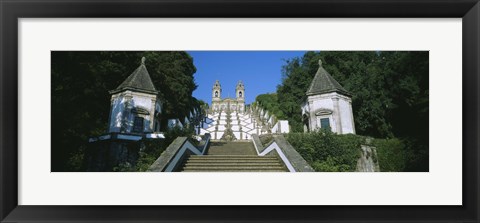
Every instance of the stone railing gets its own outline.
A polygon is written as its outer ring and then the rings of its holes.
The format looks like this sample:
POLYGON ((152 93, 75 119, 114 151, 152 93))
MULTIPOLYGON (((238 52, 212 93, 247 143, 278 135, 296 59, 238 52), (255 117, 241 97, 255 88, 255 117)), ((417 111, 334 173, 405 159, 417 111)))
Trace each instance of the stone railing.
POLYGON ((278 134, 285 133, 289 133, 290 131, 289 123, 288 120, 278 120, 273 126, 271 130, 271 133, 278 134))
POLYGON ((286 140, 282 135, 275 135, 272 143, 265 147, 262 144, 260 139, 258 135, 253 134, 252 139, 255 148, 259 156, 264 156, 274 151, 276 151, 279 156, 289 171, 290 172, 314 172, 314 170, 303 158, 286 140))
POLYGON ((261 125, 266 127, 266 131, 261 132, 269 134, 272 133, 274 134, 289 133, 290 131, 288 120, 280 120, 272 113, 271 113, 267 110, 261 107, 259 107, 253 112, 261 125), (264 113, 264 115, 261 114, 264 113))
POLYGON ((211 138, 210 134, 205 134, 204 138, 200 142, 199 146, 195 146, 187 137, 177 137, 167 148, 160 156, 149 168, 146 172, 172 172, 176 170, 183 162, 186 156, 193 154, 197 155, 201 155, 205 154, 209 144, 211 138))

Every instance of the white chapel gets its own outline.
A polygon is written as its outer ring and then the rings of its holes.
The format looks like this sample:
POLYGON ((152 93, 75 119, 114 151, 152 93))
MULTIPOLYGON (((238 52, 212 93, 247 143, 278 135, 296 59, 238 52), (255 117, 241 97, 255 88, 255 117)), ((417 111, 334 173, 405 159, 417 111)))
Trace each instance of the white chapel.
POLYGON ((302 113, 305 132, 314 131, 320 129, 329 129, 333 132, 340 134, 355 134, 354 118, 353 118, 351 94, 340 85, 322 66, 322 61, 319 59, 319 67, 306 93, 307 99, 302 107, 302 113))
POLYGON ((158 92, 154 86, 145 65, 145 59, 143 56, 140 66, 122 83, 114 90, 110 91, 111 97, 111 108, 109 122, 109 133, 116 133, 143 134, 147 133, 158 132, 160 129, 159 115, 161 111, 161 103, 157 96, 158 92))

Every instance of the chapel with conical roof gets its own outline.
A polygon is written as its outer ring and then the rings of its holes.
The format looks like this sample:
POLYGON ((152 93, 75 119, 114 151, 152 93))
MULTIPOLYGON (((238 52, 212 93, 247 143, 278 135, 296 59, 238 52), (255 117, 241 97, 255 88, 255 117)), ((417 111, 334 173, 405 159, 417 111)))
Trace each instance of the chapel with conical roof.
POLYGON ((85 155, 86 167, 87 171, 112 171, 122 165, 126 165, 125 168, 131 165, 135 165, 140 156, 139 153, 144 146, 143 142, 139 143, 142 139, 147 138, 153 140, 164 138, 163 134, 160 131, 160 117, 162 104, 158 96, 159 92, 155 87, 145 64, 145 58, 142 57, 140 64, 118 87, 110 91, 111 96, 110 105, 110 112, 107 132, 99 136, 94 136, 89 138, 90 143, 85 155))
POLYGON ((354 118, 353 117, 351 94, 341 85, 323 68, 321 59, 319 61, 319 67, 306 93, 307 98, 302 107, 302 112, 304 128, 304 132, 314 131, 320 129, 329 129, 333 132, 340 134, 355 134, 354 118))
POLYGON ((160 131, 160 126, 159 115, 161 111, 161 103, 157 96, 158 92, 155 87, 151 79, 145 64, 145 57, 142 57, 140 66, 133 71, 116 89, 110 91, 111 97, 111 106, 109 122, 109 133, 142 134, 156 132, 160 131))

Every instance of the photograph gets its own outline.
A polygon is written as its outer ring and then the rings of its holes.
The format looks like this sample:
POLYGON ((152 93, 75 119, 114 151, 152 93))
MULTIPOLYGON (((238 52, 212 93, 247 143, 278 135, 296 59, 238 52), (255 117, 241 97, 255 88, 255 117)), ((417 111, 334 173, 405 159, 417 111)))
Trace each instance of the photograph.
POLYGON ((480 83, 480 0, 420 0, 402 1, 300 0, 236 1, 187 0, 107 1, 75 0, 0 0, 0 68, 0 222, 266 222, 449 222, 480 223, 479 87, 480 83))
POLYGON ((51 172, 429 172, 429 51, 328 51, 320 50, 298 51, 186 51, 51 51, 51 172))

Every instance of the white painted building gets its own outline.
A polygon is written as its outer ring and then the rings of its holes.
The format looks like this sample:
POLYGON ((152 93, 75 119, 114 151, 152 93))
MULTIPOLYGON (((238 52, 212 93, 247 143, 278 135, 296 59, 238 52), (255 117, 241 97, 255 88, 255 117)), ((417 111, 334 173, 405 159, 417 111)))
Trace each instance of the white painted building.
POLYGON ((142 134, 154 132, 158 132, 160 129, 160 123, 158 117, 161 111, 161 104, 157 96, 158 92, 152 82, 149 74, 145 65, 145 58, 142 58, 140 66, 121 84, 114 90, 110 91, 111 97, 111 106, 109 126, 109 133, 123 133, 142 134))
POLYGON ((323 128, 328 128, 333 132, 340 134, 346 134, 351 133, 355 134, 355 128, 352 107, 351 94, 340 85, 322 66, 321 60, 319 60, 319 68, 307 92, 307 99, 302 108, 302 112, 305 132, 312 131, 323 128))

